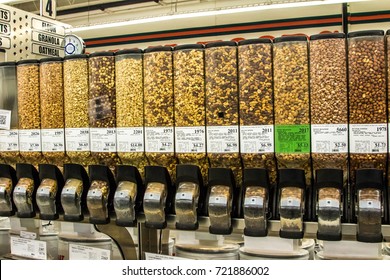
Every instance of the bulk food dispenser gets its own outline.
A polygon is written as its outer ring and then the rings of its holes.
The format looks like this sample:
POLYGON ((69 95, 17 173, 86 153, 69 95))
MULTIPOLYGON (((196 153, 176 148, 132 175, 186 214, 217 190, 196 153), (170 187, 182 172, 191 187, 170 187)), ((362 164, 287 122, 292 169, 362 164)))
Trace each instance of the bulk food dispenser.
POLYGON ((15 185, 17 184, 16 177, 16 173, 15 169, 11 166, 6 164, 0 164, 0 216, 4 217, 13 216, 16 210, 15 205, 12 199, 15 185))

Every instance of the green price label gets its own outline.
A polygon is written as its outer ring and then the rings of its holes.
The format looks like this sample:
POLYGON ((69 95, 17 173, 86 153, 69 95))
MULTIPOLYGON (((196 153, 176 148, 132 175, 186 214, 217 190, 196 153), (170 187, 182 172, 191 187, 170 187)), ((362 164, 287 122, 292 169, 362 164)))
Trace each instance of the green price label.
POLYGON ((310 125, 275 125, 275 153, 310 153, 310 125))

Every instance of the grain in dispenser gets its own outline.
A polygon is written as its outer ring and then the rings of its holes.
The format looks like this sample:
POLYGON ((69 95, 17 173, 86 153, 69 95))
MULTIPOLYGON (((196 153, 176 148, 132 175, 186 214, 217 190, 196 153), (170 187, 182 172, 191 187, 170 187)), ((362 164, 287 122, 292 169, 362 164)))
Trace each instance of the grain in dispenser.
POLYGON ((115 81, 115 58, 113 52, 99 52, 89 55, 89 121, 90 129, 91 151, 92 156, 97 163, 106 165, 112 168, 120 162, 117 154, 116 131, 116 104, 115 81))
POLYGON ((204 61, 204 47, 200 44, 191 44, 189 45, 183 45, 175 47, 173 56, 174 66, 174 73, 175 131, 175 154, 180 164, 191 164, 199 166, 202 172, 203 178, 207 178, 207 170, 208 164, 206 154, 205 102, 204 61))
POLYGON ((143 74, 143 52, 139 49, 130 49, 116 52, 115 61, 116 96, 117 112, 116 117, 117 133, 118 155, 123 164, 135 166, 143 175, 143 169, 146 164, 146 160, 144 150, 144 112, 143 103, 144 97, 143 74))
POLYGON ((173 71, 172 48, 167 46, 149 48, 144 51, 144 113, 145 135, 145 152, 150 165, 164 166, 168 169, 171 178, 175 178, 174 174, 176 161, 174 150, 174 105, 173 82, 173 71))
POLYGON ((89 125, 88 105, 89 103, 88 66, 88 55, 79 55, 65 56, 63 65, 64 77, 64 105, 65 127, 66 154, 73 163, 80 164, 84 166, 88 165, 91 161, 89 125))

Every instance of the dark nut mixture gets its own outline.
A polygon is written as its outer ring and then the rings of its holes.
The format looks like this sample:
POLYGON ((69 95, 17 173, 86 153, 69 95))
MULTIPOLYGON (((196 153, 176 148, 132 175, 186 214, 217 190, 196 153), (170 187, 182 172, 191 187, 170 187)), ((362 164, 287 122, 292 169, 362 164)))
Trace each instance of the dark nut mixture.
MULTIPOLYGON (((172 53, 169 51, 163 51, 159 52, 144 53, 144 119, 145 127, 169 127, 174 126, 174 105, 173 82, 173 70, 172 53)), ((145 154, 151 165, 158 165, 165 166, 168 170, 172 178, 176 178, 174 174, 176 161, 174 153, 151 153, 149 152, 145 154)))
MULTIPOLYGON (((273 92, 272 44, 257 44, 243 45, 238 47, 239 87, 240 111, 240 125, 273 125, 273 92)), ((260 153, 245 154, 241 153, 244 167, 249 168, 265 168, 269 171, 272 183, 276 182, 276 166, 273 153, 268 153, 258 154, 260 153)))
MULTIPOLYGON (((91 128, 116 128, 116 108, 115 85, 115 60, 114 56, 98 56, 98 57, 89 57, 89 123, 91 128)), ((113 166, 119 163, 119 159, 116 153, 112 152, 93 152, 92 155, 97 160, 99 164, 105 164, 109 166, 113 166)))
MULTIPOLYGON (((205 99, 204 76, 204 51, 200 49, 196 49, 192 50, 189 49, 185 50, 179 50, 174 53, 174 83, 175 119, 175 126, 182 127, 205 126, 205 99)), ((176 153, 176 155, 180 164, 194 164, 200 167, 204 178, 206 178, 208 165, 206 153, 176 153)))
MULTIPOLYGON (((348 124, 348 118, 347 74, 346 55, 346 50, 345 41, 342 37, 335 39, 323 39, 310 41, 310 64, 311 124, 348 124)), ((315 170, 323 168, 338 168, 344 170, 345 180, 347 175, 347 163, 348 153, 329 154, 331 153, 312 153, 313 169, 315 170)))
MULTIPOLYGON (((89 100, 88 83, 88 60, 86 59, 78 59, 66 60, 63 65, 64 73, 64 106, 65 128, 89 128, 88 104, 89 100)), ((91 163, 90 151, 67 151, 67 155, 69 156, 73 163, 81 164, 85 166, 91 163)))
MULTIPOLYGON (((206 67, 205 71, 206 89, 206 122, 207 126, 224 126, 239 125, 238 107, 239 105, 238 98, 237 71, 237 48, 229 46, 223 47, 206 48, 205 53, 205 62, 206 67)), ((222 167, 231 168, 235 175, 238 185, 241 181, 241 161, 239 153, 220 154, 218 153, 208 153, 208 155, 211 167, 222 167)))
MULTIPOLYGON (((382 36, 377 36, 373 37, 349 38, 349 67, 349 111, 351 124, 364 124, 387 123, 387 117, 386 71, 385 50, 385 44, 382 36)), ((359 168, 377 168, 385 171, 387 154, 359 154, 351 153, 350 156, 351 179, 354 183, 355 174, 355 170, 359 168)))
MULTIPOLYGON (((18 101, 18 107, 19 129, 41 129, 40 103, 39 78, 39 64, 25 64, 17 66, 18 101)), ((42 162, 42 152, 19 152, 26 162, 36 165, 42 162)))
MULTIPOLYGON (((142 127, 144 123, 143 115, 144 116, 143 100, 144 96, 143 85, 143 65, 142 54, 125 54, 116 57, 116 104, 117 108, 116 117, 116 123, 117 127, 142 127)), ((123 164, 130 164, 136 166, 142 172, 146 163, 144 153, 142 152, 117 152, 123 164)))
MULTIPOLYGON (((44 62, 40 64, 40 94, 41 116, 41 129, 64 129, 64 98, 63 75, 63 69, 62 62, 44 62)), ((62 166, 65 160, 65 151, 63 152, 42 152, 48 162, 59 166, 62 166)))
MULTIPOLYGON (((306 124, 310 124, 309 105, 309 86, 307 42, 282 42, 274 44, 274 99, 275 121, 275 125, 284 125, 288 124, 293 125, 306 124)), ((279 168, 300 168, 305 170, 307 183, 310 183, 311 179, 310 154, 289 154, 281 153, 276 155, 279 168)))

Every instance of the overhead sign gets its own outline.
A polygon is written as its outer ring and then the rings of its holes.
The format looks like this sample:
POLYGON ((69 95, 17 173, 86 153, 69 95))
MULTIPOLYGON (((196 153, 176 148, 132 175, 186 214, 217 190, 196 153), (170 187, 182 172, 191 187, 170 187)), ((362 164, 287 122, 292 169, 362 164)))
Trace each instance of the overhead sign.
POLYGON ((46 56, 60 57, 64 57, 64 49, 62 48, 57 48, 39 44, 33 43, 32 46, 32 52, 39 55, 46 56))
POLYGON ((0 22, 0 34, 4 35, 8 35, 10 34, 11 28, 9 24, 0 22))
POLYGON ((0 8, 0 20, 2 21, 9 22, 10 20, 10 11, 9 11, 5 9, 0 8))
POLYGON ((32 41, 44 44, 51 45, 55 46, 60 48, 64 43, 64 37, 60 36, 52 35, 54 34, 49 34, 37 31, 32 31, 32 41))
POLYGON ((65 28, 62 26, 61 26, 45 21, 36 18, 32 18, 32 28, 36 30, 40 30, 43 31, 50 33, 52 33, 63 36, 65 35, 65 28))
POLYGON ((56 18, 56 0, 40 0, 40 15, 46 17, 54 19, 56 18))
POLYGON ((0 36, 0 48, 6 49, 10 49, 11 45, 11 39, 8 37, 0 36))

